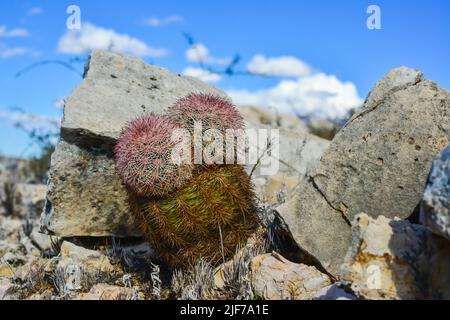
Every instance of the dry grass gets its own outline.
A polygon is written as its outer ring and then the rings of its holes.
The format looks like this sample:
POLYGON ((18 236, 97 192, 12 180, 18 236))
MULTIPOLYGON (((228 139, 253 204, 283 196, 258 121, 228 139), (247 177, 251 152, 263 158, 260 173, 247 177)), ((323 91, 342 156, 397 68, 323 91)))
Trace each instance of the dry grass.
POLYGON ((214 275, 214 271, 210 264, 209 264, 203 260, 199 260, 191 269, 185 271, 179 270, 175 270, 173 274, 172 285, 172 290, 176 298, 184 300, 205 300, 212 299, 215 292, 214 275))

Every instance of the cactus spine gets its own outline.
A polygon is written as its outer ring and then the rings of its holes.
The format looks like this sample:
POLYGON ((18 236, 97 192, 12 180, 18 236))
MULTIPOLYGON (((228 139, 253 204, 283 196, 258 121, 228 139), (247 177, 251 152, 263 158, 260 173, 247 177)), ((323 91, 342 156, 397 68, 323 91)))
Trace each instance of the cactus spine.
POLYGON ((171 161, 171 152, 176 143, 171 141, 172 131, 180 127, 173 120, 166 116, 157 116, 150 114, 139 118, 129 123, 128 125, 122 132, 115 147, 115 158, 117 171, 123 182, 129 189, 141 196, 163 196, 168 194, 185 183, 192 175, 193 165, 188 163, 179 165, 175 164, 171 161))

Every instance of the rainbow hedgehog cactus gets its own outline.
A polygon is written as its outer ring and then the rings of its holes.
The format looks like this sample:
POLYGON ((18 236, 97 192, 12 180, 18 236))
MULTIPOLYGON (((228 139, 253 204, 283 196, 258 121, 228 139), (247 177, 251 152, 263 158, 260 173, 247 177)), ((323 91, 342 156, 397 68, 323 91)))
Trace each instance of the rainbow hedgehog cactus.
POLYGON ((193 165, 188 163, 179 165, 175 164, 171 161, 171 150, 175 147, 176 143, 171 141, 171 135, 173 130, 179 128, 177 124, 167 116, 157 116, 149 114, 137 119, 131 122, 122 132, 115 147, 115 158, 117 171, 123 182, 128 188, 137 194, 143 196, 163 196, 168 194, 185 183, 192 176, 193 165))
POLYGON ((130 210, 137 217, 142 233, 163 259, 172 267, 189 267, 199 259, 204 259, 215 265, 232 256, 238 246, 244 244, 248 238, 257 228, 259 221, 254 205, 254 195, 249 177, 241 165, 196 165, 185 163, 179 165, 172 163, 171 154, 176 142, 171 142, 171 136, 174 129, 183 128, 191 132, 193 121, 202 121, 203 129, 243 129, 243 120, 231 102, 216 96, 200 94, 192 94, 178 100, 166 116, 147 115, 133 121, 123 130, 115 148, 116 168, 129 193, 130 210))
POLYGON ((194 93, 179 99, 168 111, 168 115, 191 133, 193 135, 195 121, 196 121, 202 124, 203 130, 212 129, 217 129, 224 133, 225 133, 226 129, 231 129, 235 130, 244 128, 244 121, 236 108, 229 100, 210 94, 198 94, 194 93))
MULTIPOLYGON (((227 142, 223 144, 223 155, 227 155, 227 148, 232 146, 227 145, 228 141, 226 135, 228 129, 232 130, 235 137, 245 128, 243 119, 236 108, 230 100, 211 94, 193 93, 177 100, 175 104, 168 109, 168 116, 178 123, 183 128, 189 131, 193 145, 196 145, 196 140, 197 136, 195 130, 197 125, 201 125, 200 137, 203 141, 199 141, 200 145, 205 149, 211 144, 212 140, 208 139, 203 140, 203 134, 210 129, 214 129, 222 135, 222 140, 227 142)), ((236 160, 237 146, 234 141, 234 147, 233 160, 236 160)))

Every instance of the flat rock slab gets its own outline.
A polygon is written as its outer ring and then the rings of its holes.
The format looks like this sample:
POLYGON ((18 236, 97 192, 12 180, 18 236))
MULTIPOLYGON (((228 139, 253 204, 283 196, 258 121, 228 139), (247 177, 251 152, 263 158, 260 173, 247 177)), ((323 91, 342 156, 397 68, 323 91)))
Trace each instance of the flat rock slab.
POLYGON ((61 124, 63 137, 70 135, 77 137, 87 134, 106 138, 117 139, 122 129, 128 122, 145 113, 162 114, 179 98, 193 92, 211 93, 226 97, 223 91, 194 78, 180 75, 156 66, 150 65, 139 59, 110 52, 97 51, 92 53, 85 70, 84 80, 65 101, 64 116, 61 124))

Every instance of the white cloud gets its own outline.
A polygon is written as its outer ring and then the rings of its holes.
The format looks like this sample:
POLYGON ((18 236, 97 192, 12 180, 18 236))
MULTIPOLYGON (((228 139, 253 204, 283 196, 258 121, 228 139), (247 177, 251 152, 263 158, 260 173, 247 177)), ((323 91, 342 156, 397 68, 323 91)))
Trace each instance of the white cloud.
POLYGON ((153 17, 148 18, 143 22, 147 25, 153 27, 158 27, 171 24, 183 22, 184 18, 180 16, 176 15, 172 15, 165 17, 161 18, 153 17))
POLYGON ((257 54, 259 55, 255 55, 247 65, 247 71, 257 74, 274 76, 287 77, 301 77, 306 76, 311 74, 312 70, 310 66, 304 62, 294 57, 290 56, 282 56, 278 57, 268 58, 263 55, 257 54))
POLYGON ((350 82, 342 82, 333 75, 328 75, 323 73, 319 73, 294 80, 282 80, 275 86, 268 89, 255 91, 241 90, 230 90, 228 93, 236 104, 241 105, 251 105, 273 107, 281 111, 290 112, 295 109, 302 115, 313 115, 331 118, 339 118, 345 116, 350 109, 360 106, 362 102, 358 95, 357 90, 354 84, 350 82))
POLYGON ((53 101, 53 105, 55 108, 62 109, 64 108, 65 100, 65 98, 57 98, 59 99, 54 99, 53 101))
POLYGON ((31 51, 27 48, 21 47, 16 47, 12 48, 0 49, 0 59, 10 58, 11 57, 23 55, 28 53, 31 51))
POLYGON ((203 81, 208 82, 217 82, 221 80, 221 79, 220 75, 198 68, 192 67, 188 67, 184 69, 182 73, 185 75, 198 78, 203 81))
POLYGON ((220 58, 214 57, 210 55, 209 50, 204 44, 200 43, 196 44, 195 44, 188 49, 187 49, 185 53, 186 59, 190 62, 199 63, 201 62, 211 64, 223 65, 227 65, 231 62, 231 58, 220 58))
POLYGON ((149 46, 144 42, 138 39, 132 37, 126 34, 120 34, 112 29, 108 29, 96 26, 91 23, 83 23, 81 30, 69 30, 60 38, 58 46, 58 52, 69 54, 81 54, 95 50, 109 50, 127 54, 130 54, 142 57, 158 57, 167 55, 168 53, 167 49, 157 48, 153 48, 149 46))
POLYGON ((39 15, 43 13, 43 9, 39 7, 34 7, 28 10, 26 15, 29 16, 34 16, 39 15))
POLYGON ((21 37, 25 37, 29 36, 29 34, 28 30, 20 28, 9 29, 9 31, 6 26, 2 25, 0 25, 0 38, 4 38, 21 37))
POLYGON ((10 111, 0 107, 0 119, 3 119, 9 122, 13 125, 19 125, 23 128, 27 130, 39 130, 46 131, 52 133, 57 133, 59 129, 60 119, 56 118, 39 115, 32 114, 18 111, 10 111))
POLYGON ((197 44, 195 45, 194 45, 188 49, 187 50, 185 54, 188 61, 191 62, 198 62, 203 61, 207 58, 209 54, 209 50, 202 44, 197 44))

